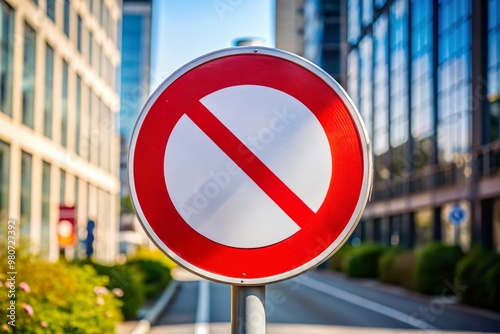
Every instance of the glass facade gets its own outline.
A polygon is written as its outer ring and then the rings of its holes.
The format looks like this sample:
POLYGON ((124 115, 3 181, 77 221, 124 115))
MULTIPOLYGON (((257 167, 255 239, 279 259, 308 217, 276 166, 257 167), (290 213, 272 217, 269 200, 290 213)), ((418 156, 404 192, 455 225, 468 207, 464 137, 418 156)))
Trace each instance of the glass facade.
POLYGON ((1 46, 0 59, 0 111, 10 116, 12 115, 12 86, 13 64, 14 20, 14 10, 4 1, 0 1, 0 48, 1 46))
POLYGON ((42 167, 42 174, 41 211, 41 238, 40 242, 41 248, 41 255, 46 258, 49 256, 50 250, 50 211, 51 207, 50 202, 51 186, 50 188, 51 178, 51 165, 44 161, 42 167))
POLYGON ((36 49, 36 32, 29 24, 25 22, 24 27, 24 52, 23 65, 22 96, 22 123, 32 128, 34 127, 34 108, 35 86, 36 49))
POLYGON ((389 149, 389 57, 388 24, 388 19, 386 15, 382 15, 375 23, 373 27, 373 60, 374 64, 373 83, 373 88, 376 94, 373 94, 373 144, 375 180, 383 180, 387 179, 389 170, 385 157, 389 149))
POLYGON ((390 71, 390 124, 389 141, 393 150, 390 171, 394 178, 404 177, 407 172, 407 165, 405 155, 405 145, 409 138, 408 134, 409 124, 408 91, 408 7, 405 0, 395 0, 390 8, 390 15, 389 26, 390 32, 389 45, 391 58, 390 71))
POLYGON ((493 204, 500 197, 500 2, 495 0, 347 0, 347 91, 359 109, 373 141, 374 181, 373 197, 364 214, 364 227, 369 239, 395 245, 421 246, 435 240, 458 244, 465 250, 474 242, 480 242, 488 247, 495 245, 500 249, 500 244, 492 239, 493 204), (450 223, 449 212, 457 204, 471 212, 470 220, 458 227, 450 223), (497 189, 486 194, 485 189, 497 189))
POLYGON ((32 156, 29 154, 23 151, 21 155, 21 171, 20 214, 20 235, 24 237, 29 237, 31 228, 31 220, 32 186, 32 156))
POLYGON ((439 0, 438 37, 438 67, 437 71, 438 85, 438 143, 438 159, 440 163, 449 163, 463 161, 465 153, 469 152, 471 133, 471 48, 470 16, 471 16, 470 1, 463 1, 439 0))
POLYGON ((489 131, 489 135, 486 136, 489 142, 490 141, 500 140, 500 2, 496 0, 489 0, 488 19, 488 56, 487 79, 489 110, 489 131))
POLYGON ((125 139, 126 144, 128 145, 133 128, 143 104, 149 93, 149 76, 146 76, 144 69, 149 69, 149 57, 150 51, 143 48, 148 45, 147 39, 149 38, 147 33, 148 29, 149 16, 139 13, 134 14, 130 13, 123 16, 123 20, 122 33, 124 37, 122 41, 121 94, 120 98, 121 102, 120 119, 120 133, 125 139))
POLYGON ((354 49, 348 54, 347 65, 347 82, 348 90, 349 94, 355 105, 359 106, 359 71, 360 73, 359 64, 359 54, 358 49, 354 49))
MULTIPOLYGON (((9 186, 10 178, 9 180, 10 170, 10 146, 6 143, 0 140, 0 219, 5 222, 8 217, 9 201, 9 186)), ((0 233, 2 232, 0 229, 0 233)))
POLYGON ((373 54, 373 48, 371 36, 367 34, 359 43, 360 57, 360 74, 359 107, 361 115, 363 119, 370 139, 372 138, 372 116, 373 93, 372 89, 373 85, 372 76, 373 62, 372 64, 373 54))
POLYGON ((50 138, 52 137, 53 117, 53 96, 54 74, 54 50, 46 43, 45 66, 45 83, 44 87, 45 91, 44 102, 44 125, 43 132, 46 137, 50 138))
POLYGON ((433 96, 433 77, 434 75, 432 59, 433 53, 433 38, 432 34, 433 12, 433 0, 411 0, 412 12, 412 49, 411 61, 412 65, 411 92, 412 96, 411 109, 411 132, 414 142, 414 148, 412 165, 414 169, 420 169, 431 164, 433 151, 432 139, 434 134, 434 122, 433 107, 434 103, 433 96))
POLYGON ((360 0, 347 0, 347 39, 349 43, 354 44, 358 42, 361 32, 361 13, 360 0))

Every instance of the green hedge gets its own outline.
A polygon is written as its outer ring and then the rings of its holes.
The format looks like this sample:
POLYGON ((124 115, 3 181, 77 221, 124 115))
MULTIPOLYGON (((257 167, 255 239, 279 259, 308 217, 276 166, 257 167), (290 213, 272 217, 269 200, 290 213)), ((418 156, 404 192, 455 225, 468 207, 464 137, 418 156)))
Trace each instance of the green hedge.
POLYGON ((170 273, 170 269, 161 262, 155 260, 143 258, 135 258, 126 263, 128 267, 134 267, 143 273, 143 277, 144 291, 147 298, 154 298, 158 296, 162 293, 169 283, 171 279, 170 273))
POLYGON ((413 274, 415 266, 416 258, 415 254, 411 251, 400 248, 389 248, 379 259, 379 278, 382 282, 399 285, 409 289, 414 289, 414 276, 413 274))
MULTIPOLYGON (((76 266, 61 262, 55 263, 47 262, 37 257, 25 256, 21 254, 19 249, 16 255, 16 265, 17 271, 15 289, 16 299, 16 333, 115 333, 118 321, 122 320, 119 308, 120 302, 116 299, 112 292, 102 287, 108 283, 105 277, 97 276, 96 272, 89 266, 76 266)), ((14 333, 13 328, 7 324, 10 301, 7 291, 7 276, 3 273, 0 277, 2 294, 0 292, 0 327, 4 333, 14 333)), ((8 272, 7 261, 1 261, 0 268, 2 273, 8 272)), ((5 259, 5 248, 0 245, 0 258, 5 259)))
POLYGON ((344 265, 346 274, 352 277, 367 278, 375 278, 379 276, 378 265, 379 258, 384 253, 386 249, 384 246, 373 244, 364 244, 355 248, 346 255, 344 265))
POLYGON ((480 247, 475 247, 457 264, 456 273, 457 278, 455 290, 462 302, 472 305, 488 308, 495 310, 500 311, 500 254, 486 251, 480 247))
POLYGON ((415 285, 416 291, 426 294, 435 294, 452 293, 449 285, 453 286, 455 279, 455 272, 457 264, 464 255, 460 247, 456 245, 452 246, 446 245, 439 243, 431 243, 418 254, 414 272, 415 285))
POLYGON ((344 261, 347 255, 354 249, 350 244, 346 243, 328 260, 327 267, 330 269, 337 271, 344 271, 344 261))
POLYGON ((123 264, 109 266, 93 262, 88 263, 95 269, 98 274, 108 277, 108 282, 106 286, 109 290, 118 289, 117 291, 121 290, 124 294, 120 298, 122 302, 121 311, 125 319, 132 319, 137 316, 138 312, 145 302, 144 277, 141 271, 134 267, 123 264))

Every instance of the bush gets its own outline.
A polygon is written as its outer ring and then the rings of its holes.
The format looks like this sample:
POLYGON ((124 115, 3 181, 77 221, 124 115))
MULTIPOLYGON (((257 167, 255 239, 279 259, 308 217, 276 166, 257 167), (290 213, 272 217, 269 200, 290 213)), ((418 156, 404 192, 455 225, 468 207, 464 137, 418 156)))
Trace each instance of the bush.
POLYGON ((394 263, 397 256, 402 250, 399 248, 390 248, 386 251, 380 257, 378 263, 378 272, 379 270, 378 279, 382 282, 393 284, 397 284, 398 280, 397 275, 395 272, 394 263))
POLYGON ((411 251, 400 248, 391 248, 382 255, 379 259, 379 278, 382 282, 399 285, 409 289, 414 289, 414 284, 413 275, 416 259, 415 254, 411 251))
POLYGON ((348 253, 344 261, 346 275, 347 274, 352 277, 369 278, 374 278, 378 277, 378 262, 379 258, 384 252, 386 248, 384 246, 373 244, 365 244, 353 249, 350 253, 348 253))
POLYGON ((393 272, 396 279, 395 283, 405 288, 415 290, 414 273, 416 262, 416 257, 415 253, 411 251, 406 250, 397 254, 393 262, 393 272))
POLYGON ((343 271, 344 265, 344 261, 347 254, 351 252, 353 248, 350 244, 346 243, 329 259, 327 264, 328 268, 333 270, 336 271, 343 271))
POLYGON ((139 248, 136 253, 131 259, 131 260, 138 259, 146 259, 155 260, 162 263, 163 265, 167 267, 171 270, 176 267, 177 267, 177 264, 164 254, 164 253, 157 249, 151 250, 153 249, 147 248, 139 248))
MULTIPOLYGON (((97 276, 95 271, 89 266, 79 267, 65 263, 53 263, 47 262, 37 257, 24 255, 18 250, 16 257, 16 268, 17 268, 15 297, 16 303, 16 333, 112 333, 116 331, 116 325, 121 319, 119 308, 120 303, 111 292, 103 287, 107 282, 106 278, 97 276)), ((13 328, 5 323, 10 320, 7 316, 7 308, 10 302, 7 291, 9 284, 7 280, 9 276, 1 276, 0 313, 1 320, 0 324, 4 332, 11 333, 13 328)), ((2 274, 8 272, 7 261, 2 261, 0 265, 2 274)), ((6 258, 5 251, 6 247, 0 247, 0 258, 6 258)))
POLYGON ((142 273, 136 268, 122 264, 118 265, 109 266, 92 262, 88 263, 95 269, 98 274, 108 277, 108 281, 106 286, 109 290, 120 291, 121 299, 122 302, 121 311, 125 319, 132 319, 136 317, 139 310, 145 302, 145 294, 142 273))
POLYGON ((143 279, 144 291, 147 298, 153 298, 159 296, 167 286, 171 279, 170 273, 170 269, 161 262, 157 260, 141 258, 137 258, 127 262, 127 267, 136 267, 143 275, 143 279))
POLYGON ((456 245, 452 246, 446 245, 439 243, 431 243, 418 255, 414 273, 415 285, 417 291, 427 294, 439 294, 452 292, 449 286, 454 283, 455 271, 458 262, 464 255, 460 247, 456 245))
POLYGON ((457 281, 456 290, 462 302, 467 303, 471 305, 488 308, 499 311, 500 309, 500 289, 498 285, 500 281, 500 255, 493 252, 488 252, 480 247, 474 247, 458 264, 456 270, 457 281))

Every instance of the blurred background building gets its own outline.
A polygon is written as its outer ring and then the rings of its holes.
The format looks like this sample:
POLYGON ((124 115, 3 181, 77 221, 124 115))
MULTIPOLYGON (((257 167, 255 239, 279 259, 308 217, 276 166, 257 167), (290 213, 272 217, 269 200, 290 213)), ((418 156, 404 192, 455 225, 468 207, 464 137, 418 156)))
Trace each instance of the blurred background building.
MULTIPOLYGON (((22 242, 29 241, 33 250, 50 259, 56 259, 59 255, 58 235, 59 209, 62 205, 76 208, 76 239, 85 237, 87 221, 93 220, 95 224, 93 248, 97 259, 104 261, 114 261, 118 252, 119 176, 119 138, 116 132, 115 117, 119 103, 116 81, 116 70, 120 63, 120 53, 117 45, 121 15, 121 1, 115 0, 36 0, 0 0, 0 27, 1 49, 0 58, 0 218, 3 223, 9 218, 20 217, 17 221, 22 242)), ((72 246, 65 252, 69 256, 75 252, 72 246)))
POLYGON ((465 250, 475 243, 500 249, 500 1, 448 0, 306 0, 302 2, 276 0, 276 46, 302 55, 321 66, 346 88, 363 117, 373 146, 375 177, 372 198, 352 239, 413 247, 420 246, 435 240, 460 244, 465 250), (296 52, 298 41, 303 44, 303 51, 296 52), (301 21, 298 29, 290 24, 301 21), (287 34, 278 31, 287 26, 287 34), (302 14, 303 20, 296 19, 302 14))
POLYGON ((365 121, 373 146, 375 177, 372 199, 355 234, 357 238, 396 245, 418 246, 437 240, 459 244, 466 250, 475 242, 500 250, 500 99, 500 2, 495 0, 484 1, 462 0, 347 0, 347 89, 365 121))
POLYGON ((121 51, 122 56, 121 71, 120 116, 120 194, 121 198, 120 227, 120 252, 126 254, 134 252, 137 246, 149 243, 149 239, 144 232, 131 206, 129 195, 127 168, 127 161, 131 136, 136 122, 141 111, 150 94, 150 86, 152 47, 151 43, 152 31, 152 0, 123 0, 122 40, 121 51))
POLYGON ((275 0, 275 36, 276 48, 284 50, 303 56, 304 50, 304 0, 275 0))

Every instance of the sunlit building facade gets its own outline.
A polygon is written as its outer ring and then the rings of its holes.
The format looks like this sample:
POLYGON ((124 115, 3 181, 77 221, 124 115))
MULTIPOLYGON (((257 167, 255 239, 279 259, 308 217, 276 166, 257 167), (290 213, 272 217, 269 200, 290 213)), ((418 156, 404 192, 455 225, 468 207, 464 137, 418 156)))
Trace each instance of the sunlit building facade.
POLYGON ((484 1, 458 0, 347 0, 347 38, 349 45, 347 57, 347 90, 363 116, 373 147, 374 165, 374 185, 372 198, 353 237, 389 244, 417 247, 435 240, 459 244, 466 250, 476 243, 500 250, 500 2, 495 0, 484 1))
MULTIPOLYGON (((121 14, 121 1, 117 0, 0 0, 0 36, 1 40, 0 71, 0 223, 5 227, 7 219, 15 219, 18 227, 19 242, 26 242, 31 251, 40 252, 43 257, 54 260, 60 255, 57 233, 60 205, 76 207, 77 240, 85 238, 87 221, 93 220, 96 224, 94 245, 95 259, 110 262, 116 258, 118 247, 119 197, 119 137, 116 132, 115 115, 120 104, 116 88, 116 69, 120 62, 120 54, 117 44, 121 14)), ((68 257, 82 255, 77 244, 65 250, 68 257)))
POLYGON ((276 48, 288 51, 302 56, 304 51, 304 4, 305 0, 275 0, 275 38, 276 48))

